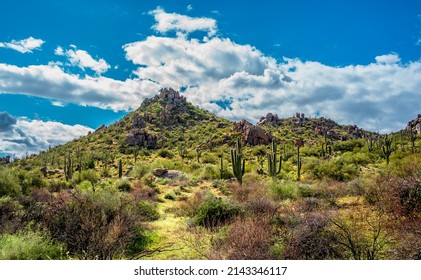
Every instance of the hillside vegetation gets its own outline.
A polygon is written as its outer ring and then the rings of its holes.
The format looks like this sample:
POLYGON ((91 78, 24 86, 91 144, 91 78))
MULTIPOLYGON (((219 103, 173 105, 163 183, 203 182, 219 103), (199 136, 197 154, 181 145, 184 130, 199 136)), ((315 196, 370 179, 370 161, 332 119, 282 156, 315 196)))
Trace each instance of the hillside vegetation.
POLYGON ((173 89, 162 89, 159 95, 144 101, 138 109, 108 127, 102 126, 88 135, 63 145, 20 159, 0 159, 0 259, 421 259, 421 115, 409 122, 407 127, 388 136, 366 131, 353 125, 344 126, 324 118, 309 118, 299 112, 290 118, 281 118, 269 113, 255 125, 243 120, 233 123, 194 106, 173 89))

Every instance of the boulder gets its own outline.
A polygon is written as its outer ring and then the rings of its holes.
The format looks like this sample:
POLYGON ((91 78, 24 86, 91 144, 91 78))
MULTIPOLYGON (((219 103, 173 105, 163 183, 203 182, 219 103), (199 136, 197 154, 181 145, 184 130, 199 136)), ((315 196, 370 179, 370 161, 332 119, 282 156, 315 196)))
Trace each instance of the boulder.
POLYGON ((269 144, 273 137, 270 133, 266 133, 263 129, 243 119, 238 122, 233 123, 233 130, 237 132, 241 132, 243 136, 243 142, 244 142, 250 145, 257 145, 262 144, 264 145, 269 144))
POLYGON ((257 122, 257 126, 266 125, 271 125, 278 126, 281 124, 281 120, 280 119, 276 114, 274 115, 271 113, 269 113, 265 116, 267 117, 261 117, 258 123, 257 122))
POLYGON ((168 170, 165 168, 155 168, 152 172, 153 175, 157 177, 159 177, 165 174, 166 173, 168 173, 168 170))

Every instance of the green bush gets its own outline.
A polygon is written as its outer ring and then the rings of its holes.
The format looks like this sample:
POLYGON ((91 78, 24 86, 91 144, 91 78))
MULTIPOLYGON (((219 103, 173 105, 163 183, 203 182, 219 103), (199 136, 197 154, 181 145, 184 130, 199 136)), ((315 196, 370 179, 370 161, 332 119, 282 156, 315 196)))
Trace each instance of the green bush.
POLYGON ((7 233, 13 233, 17 231, 21 226, 22 219, 25 213, 23 206, 19 202, 8 196, 3 196, 5 197, 0 197, 0 234, 7 233))
POLYGON ((233 202, 224 200, 220 198, 209 195, 199 206, 193 218, 194 223, 197 225, 212 229, 223 225, 233 220, 237 216, 243 213, 243 209, 237 204, 233 202))
POLYGON ((124 257, 124 253, 129 245, 138 234, 138 227, 143 228, 142 219, 138 211, 133 211, 136 207, 134 200, 129 198, 127 194, 118 192, 114 187, 103 187, 97 186, 94 190, 89 188, 85 190, 78 189, 62 191, 54 196, 50 196, 46 204, 43 208, 40 216, 36 222, 46 228, 54 239, 65 244, 70 254, 75 257, 81 259, 111 259, 124 257))
POLYGON ((79 173, 73 175, 72 181, 74 184, 78 184, 84 181, 88 181, 92 183, 93 185, 97 183, 99 180, 99 176, 95 170, 93 169, 87 169, 89 170, 84 170, 79 173))
POLYGON ((7 195, 13 196, 18 195, 22 193, 22 188, 17 177, 16 177, 10 169, 0 169, 0 196, 7 195))
POLYGON ((146 175, 151 169, 150 165, 143 163, 139 164, 137 164, 135 165, 130 173, 131 176, 136 178, 140 179, 146 175))
POLYGON ((15 235, 7 234, 0 236, 0 259, 7 260, 38 260, 59 259, 63 259, 63 254, 65 251, 62 245, 54 242, 44 234, 40 232, 35 232, 29 231, 27 232, 21 232, 15 235))
POLYGON ((173 155, 169 150, 165 149, 161 149, 157 151, 158 156, 159 156, 163 158, 173 158, 173 155))
POLYGON ((114 186, 120 191, 124 191, 129 192, 132 188, 132 186, 130 182, 127 178, 122 178, 115 181, 114 186))
POLYGON ((202 169, 200 176, 201 178, 206 179, 219 179, 220 177, 220 173, 218 169, 215 165, 209 164, 205 164, 202 169))
POLYGON ((154 205, 146 201, 140 201, 137 206, 137 210, 142 218, 146 220, 144 221, 153 221, 158 220, 160 216, 159 213, 154 205))
POLYGON ((271 185, 271 190, 274 197, 278 199, 295 199, 298 195, 298 188, 296 183, 291 181, 273 181, 271 185))

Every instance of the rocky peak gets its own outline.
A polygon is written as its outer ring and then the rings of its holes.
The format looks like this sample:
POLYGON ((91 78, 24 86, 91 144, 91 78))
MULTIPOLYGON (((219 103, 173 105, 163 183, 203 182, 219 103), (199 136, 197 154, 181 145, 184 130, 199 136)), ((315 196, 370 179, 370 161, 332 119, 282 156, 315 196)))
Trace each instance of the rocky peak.
POLYGON ((238 122, 233 123, 233 131, 242 133, 243 142, 244 142, 250 145, 257 145, 262 144, 266 145, 267 144, 271 141, 273 137, 270 133, 266 133, 263 129, 243 119, 238 122))
POLYGON ((177 104, 184 103, 186 102, 186 98, 183 96, 177 91, 171 88, 162 88, 159 95, 157 95, 158 98, 167 102, 171 104, 177 104))
POLYGON ((418 114, 416 118, 415 119, 408 122, 407 128, 408 130, 411 129, 416 132, 416 133, 421 134, 421 114, 418 114))
POLYGON ((269 125, 278 126, 281 124, 281 121, 277 114, 273 115, 272 113, 269 113, 265 116, 267 117, 261 117, 258 123, 257 122, 257 126, 265 125, 269 125))

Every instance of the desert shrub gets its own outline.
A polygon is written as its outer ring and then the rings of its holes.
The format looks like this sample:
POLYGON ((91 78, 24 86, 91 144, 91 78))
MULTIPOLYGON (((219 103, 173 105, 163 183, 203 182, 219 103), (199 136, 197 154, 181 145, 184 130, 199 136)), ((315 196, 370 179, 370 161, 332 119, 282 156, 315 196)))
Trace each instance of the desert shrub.
POLYGON ((168 192, 170 193, 165 194, 164 198, 170 200, 174 200, 172 201, 176 200, 176 196, 174 192, 168 192))
POLYGON ((120 191, 122 191, 129 192, 132 188, 132 186, 130 182, 127 178, 120 178, 115 181, 113 185, 120 191))
POLYGON ((17 201, 10 197, 4 196, 6 197, 0 197, 0 234, 7 233, 13 233, 17 231, 21 226, 22 218, 24 214, 24 210, 22 205, 17 201))
POLYGON ((271 248, 273 244, 272 228, 269 223, 263 222, 257 218, 248 217, 244 219, 236 219, 231 226, 228 232, 227 238, 224 241, 224 247, 226 251, 226 259, 247 260, 265 260, 273 258, 271 254, 271 248))
POLYGON ((201 159, 202 163, 209 164, 216 164, 218 162, 218 158, 213 155, 209 154, 206 154, 201 157, 201 159))
POLYGON ((334 158, 329 160, 311 159, 307 160, 304 169, 313 177, 317 179, 330 178, 341 181, 348 180, 350 179, 358 173, 358 169, 355 165, 351 164, 346 164, 342 159, 338 158, 334 158))
POLYGON ((133 182, 131 194, 136 200, 152 200, 150 201, 156 200, 156 195, 160 192, 158 192, 157 188, 153 188, 142 185, 144 184, 140 181, 133 182))
POLYGON ((316 196, 315 195, 316 192, 315 189, 312 185, 304 184, 298 184, 298 192, 300 197, 304 197, 304 198, 316 196))
POLYGON ((94 169, 89 169, 87 170, 83 170, 80 174, 80 176, 77 174, 74 175, 74 178, 80 178, 79 182, 84 181, 90 181, 93 185, 97 183, 99 181, 99 177, 97 173, 94 169))
POLYGON ((230 201, 223 200, 220 198, 213 196, 209 195, 199 206, 193 218, 194 224, 201 226, 211 229, 221 226, 233 220, 236 216, 241 215, 243 211, 241 207, 237 204, 230 201))
POLYGON ((84 191, 77 189, 69 191, 62 191, 57 196, 52 196, 43 208, 42 215, 40 221, 43 226, 48 229, 54 239, 65 244, 70 254, 82 259, 112 259, 116 257, 121 257, 129 243, 135 238, 139 227, 143 227, 140 216, 133 210, 133 204, 126 198, 111 188, 97 188, 94 190, 88 190, 84 191))
POLYGON ((354 151, 355 148, 360 148, 364 146, 364 141, 359 139, 354 139, 356 140, 337 141, 336 140, 333 144, 333 150, 336 151, 340 151, 344 152, 348 151, 350 152, 354 151))
POLYGON ((277 199, 293 199, 297 198, 298 194, 298 190, 297 185, 295 182, 291 181, 273 181, 271 185, 271 189, 273 196, 277 199))
POLYGON ((158 150, 157 155, 163 158, 169 158, 169 159, 173 158, 173 154, 167 149, 163 149, 165 148, 158 150))
POLYGON ((0 259, 7 260, 38 260, 59 259, 63 259, 65 250, 61 244, 53 242, 45 233, 39 232, 25 231, 13 235, 7 234, 0 236, 0 259))
POLYGON ((156 208, 152 203, 145 201, 140 201, 137 205, 136 210, 142 218, 143 219, 146 221, 153 221, 158 220, 160 216, 159 213, 156 208))
POLYGON ((285 259, 306 260, 343 259, 342 251, 337 248, 336 238, 334 234, 329 231, 330 221, 327 217, 320 214, 310 214, 302 218, 297 226, 293 227, 288 235, 289 236, 284 249, 283 256, 285 259))
POLYGON ((67 181, 58 179, 53 179, 49 180, 47 185, 48 189, 52 192, 58 192, 64 189, 66 189, 70 187, 70 185, 67 181))
POLYGON ((209 164, 205 164, 202 169, 200 176, 201 178, 206 179, 216 179, 220 178, 220 173, 218 169, 215 165, 209 164))
POLYGON ((245 210, 253 216, 258 216, 262 218, 260 219, 266 218, 270 219, 270 220, 275 217, 278 213, 279 208, 277 204, 274 202, 265 197, 261 197, 259 198, 255 198, 248 201, 244 204, 244 206, 245 210))
POLYGON ((0 196, 7 195, 14 196, 22 193, 22 188, 17 177, 13 174, 12 170, 4 168, 4 169, 0 168, 0 196))
POLYGON ((335 218, 330 220, 332 225, 329 231, 334 237, 336 241, 336 247, 341 253, 343 259, 366 260, 383 259, 385 254, 384 250, 385 246, 388 242, 385 224, 385 221, 380 213, 373 211, 368 213, 361 213, 349 215, 348 217, 335 218))
POLYGON ((137 164, 135 165, 130 173, 130 176, 140 179, 150 172, 151 168, 150 165, 143 163, 139 164, 137 164))

